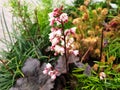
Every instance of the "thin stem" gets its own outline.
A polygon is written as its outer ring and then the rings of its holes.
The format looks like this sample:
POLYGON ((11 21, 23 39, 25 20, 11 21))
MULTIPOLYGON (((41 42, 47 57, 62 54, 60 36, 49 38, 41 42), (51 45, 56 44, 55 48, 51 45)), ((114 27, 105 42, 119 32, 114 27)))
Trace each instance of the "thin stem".
POLYGON ((0 61, 5 67, 12 75, 14 75, 13 71, 9 69, 9 68, 5 63, 4 61, 0 59, 0 61))
POLYGON ((102 28, 101 37, 101 42, 100 55, 100 61, 102 59, 102 55, 103 47, 103 37, 104 39, 103 32, 104 30, 102 28))
POLYGON ((64 26, 63 22, 61 22, 62 26, 62 29, 64 37, 64 44, 65 56, 66 63, 66 67, 67 73, 69 71, 68 68, 68 63, 67 65, 68 60, 66 47, 66 35, 64 33, 64 26))
POLYGON ((83 61, 89 52, 91 48, 92 47, 89 47, 85 54, 82 56, 81 61, 82 63, 83 61))

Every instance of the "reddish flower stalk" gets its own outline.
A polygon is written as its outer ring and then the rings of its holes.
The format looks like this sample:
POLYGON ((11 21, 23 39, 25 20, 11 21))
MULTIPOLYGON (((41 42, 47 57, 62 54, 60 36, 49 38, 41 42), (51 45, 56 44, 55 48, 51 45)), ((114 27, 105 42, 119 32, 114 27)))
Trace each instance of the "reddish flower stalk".
POLYGON ((67 73, 69 71, 68 68, 68 63, 67 65, 68 59, 67 55, 66 42, 66 35, 64 33, 65 33, 64 30, 64 23, 61 22, 62 26, 62 27, 64 38, 64 44, 65 56, 66 63, 66 67, 67 73))

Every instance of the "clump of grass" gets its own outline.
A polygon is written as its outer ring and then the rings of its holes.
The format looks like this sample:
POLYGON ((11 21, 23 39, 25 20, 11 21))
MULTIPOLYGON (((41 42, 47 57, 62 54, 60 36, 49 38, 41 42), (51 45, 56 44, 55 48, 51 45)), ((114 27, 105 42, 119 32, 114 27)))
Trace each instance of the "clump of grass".
POLYGON ((0 68, 0 90, 9 90, 10 87, 14 85, 15 80, 20 77, 24 77, 23 73, 21 72, 21 68, 23 65, 26 59, 30 57, 35 58, 39 58, 37 59, 47 61, 49 57, 45 55, 45 50, 49 45, 48 38, 48 34, 50 31, 49 23, 47 17, 48 14, 51 9, 50 10, 51 5, 51 1, 47 0, 44 1, 42 6, 40 7, 36 7, 36 9, 32 12, 28 9, 28 5, 25 1, 22 3, 18 0, 10 0, 10 4, 12 8, 13 17, 12 22, 12 29, 13 33, 10 33, 6 23, 8 23, 7 22, 6 18, 5 20, 4 11, 2 15, 4 17, 1 19, 1 23, 4 27, 3 26, 4 31, 7 30, 7 34, 9 35, 10 41, 10 42, 6 40, 1 40, 6 46, 8 49, 6 52, 5 50, 1 52, 1 56, 2 56, 0 60, 1 61, 0 68), (43 7, 45 8, 40 8, 43 7))

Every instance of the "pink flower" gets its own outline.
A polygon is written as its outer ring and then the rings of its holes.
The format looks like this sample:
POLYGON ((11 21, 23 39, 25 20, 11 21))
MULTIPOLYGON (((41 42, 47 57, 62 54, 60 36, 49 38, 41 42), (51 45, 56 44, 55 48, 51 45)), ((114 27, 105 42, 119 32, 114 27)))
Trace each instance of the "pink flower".
POLYGON ((76 27, 74 27, 70 29, 70 32, 73 34, 75 34, 76 30, 76 27))
POLYGON ((65 23, 68 22, 68 15, 66 13, 62 13, 60 16, 60 20, 65 23))
POLYGON ((57 78, 55 77, 60 75, 58 71, 56 70, 52 70, 54 71, 49 71, 48 75, 52 77, 50 78, 54 80, 57 78))
POLYGON ((76 30, 76 27, 75 27, 65 30, 64 34, 66 35, 75 34, 76 30))
POLYGON ((55 18, 54 17, 49 19, 50 23, 50 26, 53 26, 55 22, 55 18))
POLYGON ((60 36, 59 37, 62 35, 61 29, 59 29, 55 32, 56 36, 60 36))
POLYGON ((79 54, 79 50, 74 50, 72 53, 76 56, 79 54))
POLYGON ((56 28, 52 27, 51 30, 51 32, 56 31, 56 28))
POLYGON ((57 71, 58 70, 53 69, 51 64, 49 63, 47 64, 46 65, 46 66, 44 70, 43 69, 43 74, 47 74, 52 78, 50 79, 54 80, 57 78, 55 77, 61 74, 57 71))
POLYGON ((60 9, 59 8, 55 8, 53 11, 53 14, 55 17, 59 15, 60 13, 60 9))
POLYGON ((46 63, 46 68, 50 69, 51 67, 52 69, 52 66, 49 62, 47 65, 46 63))
POLYGON ((55 38, 60 38, 62 34, 61 29, 57 29, 59 30, 53 31, 49 34, 49 38, 51 42, 53 42, 51 41, 55 38))
POLYGON ((52 76, 54 73, 54 71, 50 71, 49 70, 48 75, 52 76))
POLYGON ((56 79, 56 75, 55 74, 51 76, 51 79, 54 80, 56 79))
POLYGON ((60 25, 61 24, 60 20, 61 21, 59 17, 55 18, 55 23, 56 21, 57 25, 60 25))
POLYGON ((49 17, 51 18, 49 20, 50 22, 51 27, 52 25, 51 32, 49 35, 49 38, 52 45, 51 47, 51 51, 55 51, 54 55, 58 55, 59 54, 63 55, 65 52, 65 42, 66 44, 66 49, 68 53, 72 53, 76 55, 80 54, 79 53, 79 52, 78 50, 74 50, 75 46, 74 47, 74 42, 73 33, 74 35, 76 31, 76 27, 75 27, 65 30, 65 32, 59 27, 62 27, 57 25, 63 24, 68 22, 68 16, 67 14, 62 12, 63 8, 64 7, 59 7, 61 8, 56 8, 52 11, 54 12, 49 13, 49 17), (56 26, 55 24, 56 22, 56 26))
POLYGON ((61 54, 62 55, 63 55, 65 51, 64 52, 64 47, 57 45, 54 47, 54 49, 56 52, 61 54))
POLYGON ((56 46, 51 46, 51 51, 53 51, 55 47, 56 46))
POLYGON ((54 46, 59 43, 60 39, 56 37, 55 37, 50 41, 52 42, 52 46, 54 46))
POLYGON ((49 16, 49 18, 54 18, 54 16, 53 12, 52 12, 48 14, 49 16))
POLYGON ((46 74, 51 70, 52 66, 49 62, 47 65, 46 63, 46 66, 44 70, 43 69, 43 74, 46 74))
POLYGON ((43 72, 43 74, 47 74, 48 72, 49 71, 45 69, 43 72))
POLYGON ((51 42, 52 40, 55 36, 54 32, 52 32, 49 34, 49 38, 51 42))
POLYGON ((66 30, 65 30, 64 34, 67 35, 71 34, 70 33, 70 30, 68 29, 66 30))

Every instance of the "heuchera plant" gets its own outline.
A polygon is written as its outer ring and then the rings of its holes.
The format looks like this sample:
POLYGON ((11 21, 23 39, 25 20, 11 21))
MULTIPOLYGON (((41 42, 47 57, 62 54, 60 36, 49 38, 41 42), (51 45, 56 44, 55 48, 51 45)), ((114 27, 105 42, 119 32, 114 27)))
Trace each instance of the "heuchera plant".
POLYGON ((50 16, 49 22, 50 20, 50 26, 52 26, 51 31, 51 33, 49 35, 50 42, 52 43, 51 47, 51 51, 55 51, 54 55, 58 55, 59 54, 64 55, 62 54, 72 53, 76 55, 80 54, 79 53, 79 52, 78 50, 74 50, 74 42, 73 44, 74 40, 73 35, 74 35, 76 31, 76 27, 71 27, 73 28, 67 29, 65 30, 64 26, 66 22, 67 24, 68 20, 68 15, 66 13, 62 12, 63 8, 64 7, 59 7, 61 8, 56 8, 52 11, 54 12, 49 13, 49 18, 50 16))
MULTIPOLYGON (((51 43, 51 51, 52 51, 56 52, 54 53, 55 57, 56 55, 60 55, 65 56, 66 63, 67 65, 68 57, 68 55, 73 54, 76 56, 79 54, 79 50, 76 49, 74 43, 75 41, 74 36, 76 32, 76 27, 73 27, 69 29, 65 29, 65 24, 68 23, 68 17, 67 13, 64 13, 63 10, 63 6, 59 7, 61 8, 55 8, 50 14, 49 12, 49 16, 50 20, 49 18, 51 29, 51 33, 49 35, 49 39, 51 43)), ((43 73, 46 74, 50 75, 52 79, 55 79, 57 74, 58 74, 57 70, 52 70, 52 72, 50 68, 52 67, 52 66, 49 68, 47 68, 48 65, 46 65, 45 71, 44 69, 43 73), (54 74, 49 74, 52 73, 53 73, 54 71, 54 74)), ((66 69, 67 67, 67 66, 66 64, 66 69)))

